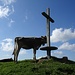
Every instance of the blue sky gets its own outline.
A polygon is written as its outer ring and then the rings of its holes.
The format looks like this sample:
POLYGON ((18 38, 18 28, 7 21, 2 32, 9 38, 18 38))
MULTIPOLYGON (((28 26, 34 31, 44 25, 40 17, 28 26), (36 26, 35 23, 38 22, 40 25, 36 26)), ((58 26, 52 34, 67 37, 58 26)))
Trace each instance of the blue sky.
MULTIPOLYGON (((70 60, 74 60, 75 62, 75 19, 74 21, 75 17, 75 0, 70 0, 72 1, 68 0, 0 0, 0 59, 6 58, 10 58, 12 57, 13 59, 12 51, 13 53, 14 45, 14 41, 15 37, 19 36, 20 37, 26 37, 28 36, 33 37, 31 36, 36 37, 45 36, 46 34, 46 20, 42 15, 41 13, 46 11, 47 8, 50 8, 50 13, 51 17, 55 20, 55 23, 50 23, 51 25, 51 45, 53 46, 57 46, 58 48, 58 50, 54 51, 52 51, 52 55, 58 57, 62 58, 63 56, 67 56, 70 60)), ((21 49, 20 52, 19 56, 19 60, 28 59, 32 59, 33 57, 33 53, 32 49, 28 50, 21 49)), ((46 56, 46 52, 42 51, 40 50, 41 49, 37 50, 37 55, 36 53, 37 58, 39 58, 45 56, 46 56)))

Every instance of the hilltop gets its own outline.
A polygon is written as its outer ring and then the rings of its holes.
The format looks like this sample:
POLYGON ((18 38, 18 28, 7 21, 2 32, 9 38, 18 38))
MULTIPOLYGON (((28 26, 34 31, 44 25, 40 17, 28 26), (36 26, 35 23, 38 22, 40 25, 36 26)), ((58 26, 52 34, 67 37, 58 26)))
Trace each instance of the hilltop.
POLYGON ((51 58, 50 60, 44 59, 40 59, 36 61, 30 60, 17 61, 19 62, 17 63, 15 63, 11 61, 12 62, 0 62, 0 75, 75 75, 75 62, 68 60, 67 61, 67 62, 58 61, 62 59, 57 60, 57 58, 51 58))

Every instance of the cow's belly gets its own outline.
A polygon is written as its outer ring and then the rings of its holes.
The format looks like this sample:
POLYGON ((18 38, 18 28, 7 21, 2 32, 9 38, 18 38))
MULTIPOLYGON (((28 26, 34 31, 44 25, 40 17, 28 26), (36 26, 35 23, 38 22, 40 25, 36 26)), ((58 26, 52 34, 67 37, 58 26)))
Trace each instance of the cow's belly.
POLYGON ((22 46, 23 49, 31 49, 31 47, 24 45, 26 46, 22 46))

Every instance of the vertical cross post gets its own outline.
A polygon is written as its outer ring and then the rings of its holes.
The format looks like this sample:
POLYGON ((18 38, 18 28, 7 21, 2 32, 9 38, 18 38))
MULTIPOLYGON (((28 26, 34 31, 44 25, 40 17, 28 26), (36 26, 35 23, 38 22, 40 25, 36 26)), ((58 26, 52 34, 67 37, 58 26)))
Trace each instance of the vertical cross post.
MULTIPOLYGON (((46 34, 47 38, 47 44, 50 48, 50 22, 48 18, 47 21, 47 26, 46 24, 47 28, 47 36, 46 34)), ((47 58, 49 59, 51 55, 51 50, 47 50, 47 58)), ((47 8, 46 13, 49 17, 50 15, 50 10, 51 9, 47 8)))

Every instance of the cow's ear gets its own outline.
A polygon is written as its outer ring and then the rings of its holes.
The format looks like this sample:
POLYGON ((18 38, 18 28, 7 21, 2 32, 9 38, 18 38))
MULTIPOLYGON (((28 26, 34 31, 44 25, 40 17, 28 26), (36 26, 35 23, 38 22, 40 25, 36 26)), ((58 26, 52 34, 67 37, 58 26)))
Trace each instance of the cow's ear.
POLYGON ((45 35, 44 38, 47 38, 45 35))
POLYGON ((46 36, 41 36, 41 38, 46 38, 46 36))
POLYGON ((40 37, 43 38, 43 36, 40 37))

